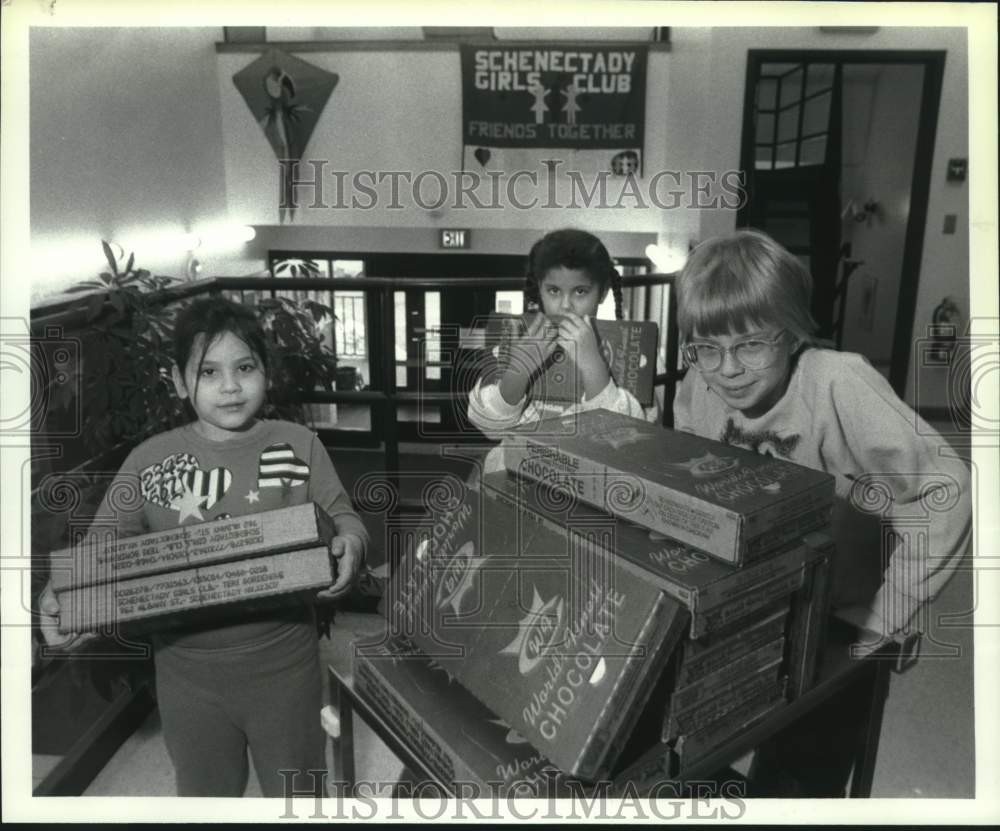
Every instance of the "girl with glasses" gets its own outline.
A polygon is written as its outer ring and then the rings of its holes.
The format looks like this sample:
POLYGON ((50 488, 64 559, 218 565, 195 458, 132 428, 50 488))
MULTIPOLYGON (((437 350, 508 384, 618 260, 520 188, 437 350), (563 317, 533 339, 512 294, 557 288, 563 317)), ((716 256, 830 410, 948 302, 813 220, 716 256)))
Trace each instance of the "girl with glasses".
MULTIPOLYGON (((693 251, 677 281, 678 320, 688 372, 674 398, 675 428, 822 470, 835 477, 836 497, 831 524, 838 551, 833 566, 833 603, 872 635, 867 645, 915 625, 920 606, 940 593, 971 541, 969 470, 934 430, 896 396, 886 379, 860 355, 822 348, 814 337, 815 325, 810 313, 812 279, 798 259, 764 233, 746 230, 704 242, 693 251), (913 517, 922 518, 921 539, 914 537, 913 517)), ((861 704, 835 698, 833 713, 818 709, 813 732, 797 724, 759 755, 755 770, 757 795, 842 796, 850 766, 849 743, 837 740, 849 735, 861 704)))

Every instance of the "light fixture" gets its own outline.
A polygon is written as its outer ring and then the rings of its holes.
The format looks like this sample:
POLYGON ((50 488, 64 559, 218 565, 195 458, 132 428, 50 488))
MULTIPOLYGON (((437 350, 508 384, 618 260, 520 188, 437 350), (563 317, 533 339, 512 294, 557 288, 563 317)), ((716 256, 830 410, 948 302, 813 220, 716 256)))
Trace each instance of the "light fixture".
POLYGON ((188 233, 181 236, 178 241, 180 249, 190 252, 197 250, 201 246, 202 241, 200 236, 194 233, 188 233))
POLYGON ((256 231, 252 226, 227 223, 217 223, 198 227, 197 232, 201 238, 204 248, 216 251, 233 249, 253 240, 256 236, 256 231))
POLYGON ((664 245, 650 243, 645 250, 645 255, 653 263, 655 270, 659 273, 673 273, 678 271, 685 265, 687 255, 664 245))
POLYGON ((824 34, 847 35, 869 35, 878 32, 880 27, 876 26, 820 26, 819 31, 824 34))

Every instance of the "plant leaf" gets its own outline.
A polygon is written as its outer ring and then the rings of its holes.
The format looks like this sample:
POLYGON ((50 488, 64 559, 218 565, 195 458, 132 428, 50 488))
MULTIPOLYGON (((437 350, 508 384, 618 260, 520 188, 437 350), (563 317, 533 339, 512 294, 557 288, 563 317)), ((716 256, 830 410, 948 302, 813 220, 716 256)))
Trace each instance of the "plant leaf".
POLYGON ((113 275, 117 277, 118 275, 117 260, 108 242, 103 239, 101 243, 107 261, 113 275))

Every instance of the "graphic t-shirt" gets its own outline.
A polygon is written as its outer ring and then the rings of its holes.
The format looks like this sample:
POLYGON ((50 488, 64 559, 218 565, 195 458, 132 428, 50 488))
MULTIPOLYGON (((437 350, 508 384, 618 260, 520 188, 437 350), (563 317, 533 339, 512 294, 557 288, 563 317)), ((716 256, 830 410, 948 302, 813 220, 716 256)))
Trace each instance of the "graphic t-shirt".
MULTIPOLYGON (((367 544, 368 534, 353 508, 327 452, 316 434, 305 427, 284 421, 261 420, 235 439, 214 442, 201 436, 191 424, 151 438, 131 451, 105 496, 96 520, 115 520, 120 536, 129 536, 313 502, 323 508, 334 521, 338 534, 355 533, 367 544)), ((279 611, 241 613, 236 609, 232 624, 167 628, 159 637, 160 642, 200 648, 224 647, 253 642, 271 635, 282 626, 310 621, 310 607, 300 602, 279 611)))

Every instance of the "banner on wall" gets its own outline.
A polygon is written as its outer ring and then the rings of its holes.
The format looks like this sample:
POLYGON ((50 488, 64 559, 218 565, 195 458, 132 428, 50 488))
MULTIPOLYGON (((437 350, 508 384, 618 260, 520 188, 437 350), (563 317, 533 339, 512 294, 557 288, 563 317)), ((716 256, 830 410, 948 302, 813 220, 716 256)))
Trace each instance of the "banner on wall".
POLYGON ((488 45, 461 45, 463 100, 463 169, 474 172, 535 170, 546 160, 565 160, 567 169, 592 174, 604 171, 619 175, 642 174, 647 64, 648 46, 629 44, 577 47, 567 43, 550 44, 488 45))
MULTIPOLYGON (((339 76, 273 48, 233 76, 233 82, 261 127, 279 162, 286 167, 303 159, 306 147, 327 102, 339 80, 339 76)), ((279 220, 293 219, 297 207, 291 171, 287 170, 281 178, 282 191, 279 195, 279 220)))

